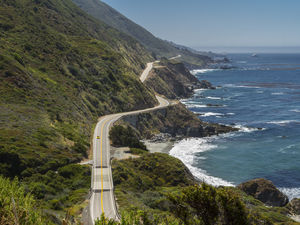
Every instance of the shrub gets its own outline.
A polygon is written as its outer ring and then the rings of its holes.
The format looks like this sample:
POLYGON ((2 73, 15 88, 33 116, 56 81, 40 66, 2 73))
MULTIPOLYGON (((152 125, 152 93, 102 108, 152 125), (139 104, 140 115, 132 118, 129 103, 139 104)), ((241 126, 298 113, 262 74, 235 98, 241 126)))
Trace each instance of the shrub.
POLYGON ((31 194, 26 194, 23 186, 19 183, 17 179, 11 181, 7 179, 0 176, 0 224, 11 225, 15 224, 38 225, 47 224, 47 222, 43 220, 40 211, 37 207, 36 202, 31 194))
POLYGON ((133 130, 130 126, 126 127, 118 125, 115 126, 111 128, 109 135, 110 133, 110 138, 112 141, 113 145, 120 146, 127 146, 133 148, 138 148, 144 150, 146 150, 147 149, 145 145, 141 142, 139 141, 137 133, 133 130))
POLYGON ((0 149, 0 174, 4 175, 4 176, 13 178, 14 177, 19 175, 23 169, 23 165, 20 159, 18 154, 12 151, 5 150, 4 148, 0 149))
POLYGON ((218 221, 222 221, 222 224, 234 225, 238 225, 242 224, 245 225, 249 224, 247 220, 248 213, 244 205, 239 197, 229 190, 220 188, 218 189, 210 185, 203 183, 200 185, 196 185, 185 188, 179 193, 171 194, 168 196, 169 200, 173 203, 173 211, 174 215, 182 220, 184 224, 214 224, 218 221))

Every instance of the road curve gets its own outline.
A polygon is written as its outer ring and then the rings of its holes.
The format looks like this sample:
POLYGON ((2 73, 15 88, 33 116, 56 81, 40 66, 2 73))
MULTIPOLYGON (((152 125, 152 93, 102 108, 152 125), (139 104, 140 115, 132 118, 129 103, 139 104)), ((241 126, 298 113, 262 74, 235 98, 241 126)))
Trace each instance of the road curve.
MULTIPOLYGON (((160 104, 152 108, 145 109, 108 115, 101 117, 98 122, 95 129, 93 139, 93 162, 91 186, 92 194, 90 200, 90 218, 93 224, 96 219, 101 217, 102 213, 104 213, 105 217, 117 220, 120 220, 119 215, 117 211, 116 204, 114 196, 114 189, 112 176, 110 151, 109 130, 112 125, 115 122, 123 116, 142 113, 147 112, 166 107, 170 104, 167 100, 161 97, 157 96, 156 97, 159 103, 160 104)), ((149 74, 153 66, 153 63, 148 63, 146 68, 140 77, 140 81, 144 82, 149 74)))
POLYGON ((140 79, 143 83, 144 82, 149 74, 150 70, 151 71, 153 67, 153 62, 149 62, 151 63, 147 63, 147 66, 140 77, 140 79))

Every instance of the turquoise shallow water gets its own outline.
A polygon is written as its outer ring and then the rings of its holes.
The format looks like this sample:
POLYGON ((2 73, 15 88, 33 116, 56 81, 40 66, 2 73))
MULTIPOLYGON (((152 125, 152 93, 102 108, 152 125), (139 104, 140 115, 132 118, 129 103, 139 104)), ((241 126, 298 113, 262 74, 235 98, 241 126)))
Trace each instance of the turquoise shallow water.
POLYGON ((237 68, 228 70, 205 70, 193 71, 196 77, 210 81, 215 86, 221 86, 214 90, 196 90, 193 98, 181 100, 191 110, 198 114, 200 119, 205 121, 214 122, 235 126, 241 128, 240 132, 222 135, 208 138, 183 140, 175 145, 170 154, 179 158, 188 166, 195 176, 215 185, 236 185, 244 181, 255 178, 262 177, 269 179, 291 198, 300 196, 300 54, 261 54, 254 58, 249 54, 228 55, 232 60, 232 64, 237 68))

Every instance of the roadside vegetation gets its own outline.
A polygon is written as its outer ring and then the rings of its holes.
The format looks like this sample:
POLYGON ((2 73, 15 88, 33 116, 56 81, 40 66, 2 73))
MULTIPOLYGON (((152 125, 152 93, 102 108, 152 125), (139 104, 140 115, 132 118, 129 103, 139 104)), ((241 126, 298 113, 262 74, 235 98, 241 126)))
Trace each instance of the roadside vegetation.
POLYGON ((38 206, 38 205, 32 194, 26 193, 25 188, 16 178, 12 182, 8 179, 0 176, 0 224, 7 225, 23 224, 30 225, 38 225, 51 224, 42 217, 42 213, 38 206))

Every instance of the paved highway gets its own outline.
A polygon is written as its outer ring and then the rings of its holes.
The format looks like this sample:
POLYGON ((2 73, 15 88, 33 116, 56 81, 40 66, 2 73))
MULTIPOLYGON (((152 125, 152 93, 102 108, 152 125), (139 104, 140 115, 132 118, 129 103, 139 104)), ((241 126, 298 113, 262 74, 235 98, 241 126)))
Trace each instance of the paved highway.
MULTIPOLYGON (((90 216, 92 221, 95 221, 98 217, 99 219, 103 212, 107 218, 111 218, 116 220, 120 219, 117 211, 116 204, 114 196, 114 190, 112 176, 110 157, 110 151, 109 130, 113 123, 122 117, 122 116, 146 112, 166 107, 170 104, 167 100, 161 97, 157 96, 156 97, 160 105, 151 108, 129 112, 120 113, 108 115, 100 118, 97 124, 94 132, 93 141, 93 157, 92 180, 91 184, 92 194, 90 200, 90 216)), ((153 66, 153 63, 148 63, 146 68, 143 72, 140 79, 143 83, 146 79, 153 66)))

